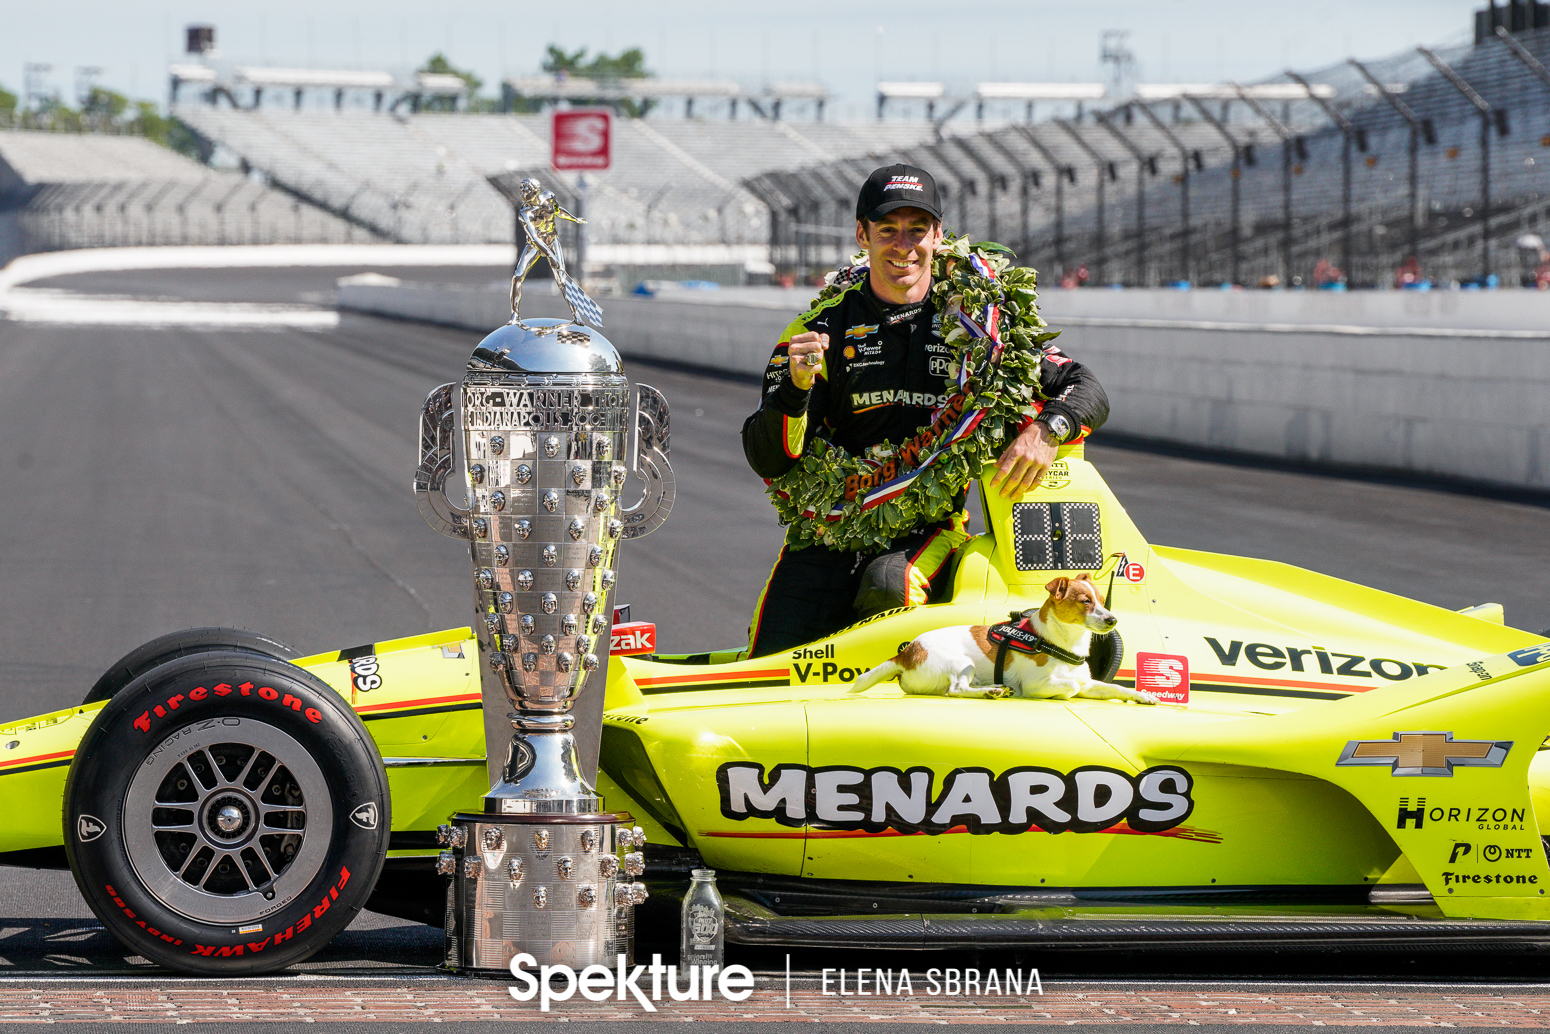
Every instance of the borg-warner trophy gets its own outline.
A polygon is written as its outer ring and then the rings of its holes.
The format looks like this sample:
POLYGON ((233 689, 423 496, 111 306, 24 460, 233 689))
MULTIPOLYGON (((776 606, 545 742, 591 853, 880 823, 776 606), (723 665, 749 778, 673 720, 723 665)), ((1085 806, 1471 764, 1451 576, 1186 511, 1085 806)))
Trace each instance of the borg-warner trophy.
POLYGON ((577 318, 521 320, 516 310, 525 261, 514 276, 512 321, 479 342, 461 381, 436 387, 427 397, 421 416, 421 460, 414 483, 421 512, 434 529, 470 542, 491 788, 479 813, 457 813, 442 830, 437 872, 449 876, 446 967, 471 974, 505 972, 516 953, 529 953, 541 964, 610 965, 633 947, 633 907, 644 900, 642 834, 626 813, 610 813, 578 763, 573 710, 582 693, 604 693, 617 544, 656 530, 672 508, 667 401, 653 388, 638 384, 631 420, 630 390, 616 350, 595 328, 584 325, 571 294, 585 295, 564 270, 563 257, 536 234, 528 242, 544 250, 577 318), (445 489, 455 470, 466 470, 468 504, 450 500, 445 489), (628 506, 620 498, 633 472, 646 484, 642 498, 628 506))

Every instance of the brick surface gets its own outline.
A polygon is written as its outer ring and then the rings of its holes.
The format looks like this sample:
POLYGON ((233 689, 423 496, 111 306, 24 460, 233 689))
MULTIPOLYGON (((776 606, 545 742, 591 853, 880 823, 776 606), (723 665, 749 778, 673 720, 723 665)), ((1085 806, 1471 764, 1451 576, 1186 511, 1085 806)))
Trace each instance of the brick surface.
POLYGON ((928 995, 919 980, 915 996, 826 996, 817 986, 794 988, 788 1006, 782 981, 765 979, 746 1002, 661 1002, 655 1014, 644 1013, 634 1002, 572 1000, 554 1004, 549 1014, 511 998, 505 983, 441 981, 367 986, 287 980, 219 989, 200 984, 126 985, 93 988, 85 984, 0 988, 0 1023, 42 1023, 66 1021, 219 1023, 234 1027, 249 1022, 526 1020, 803 1021, 922 1023, 1300 1024, 1358 1026, 1550 1027, 1550 988, 1383 989, 1196 991, 1184 986, 1137 989, 1047 983, 1042 995, 952 997, 928 995))

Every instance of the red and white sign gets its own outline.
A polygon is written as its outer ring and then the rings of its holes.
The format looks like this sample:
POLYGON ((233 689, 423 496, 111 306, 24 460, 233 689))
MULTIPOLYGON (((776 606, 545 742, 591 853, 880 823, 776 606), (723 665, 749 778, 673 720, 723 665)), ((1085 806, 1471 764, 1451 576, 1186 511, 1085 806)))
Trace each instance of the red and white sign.
POLYGON ((1118 578, 1131 582, 1141 582, 1145 580, 1146 571, 1144 565, 1130 561, 1127 555, 1120 553, 1115 572, 1118 578))
POLYGON ((611 130, 612 114, 609 110, 587 109, 554 111, 551 120, 551 136, 552 168, 558 171, 576 170, 589 171, 608 170, 611 162, 611 130))
POLYGON ((1136 656, 1136 689, 1154 694, 1164 703, 1187 704, 1189 700, 1190 680, 1188 657, 1160 653, 1140 652, 1136 656))
POLYGON ((624 655, 654 653, 656 630, 654 622, 628 622, 613 625, 610 651, 611 655, 624 655))

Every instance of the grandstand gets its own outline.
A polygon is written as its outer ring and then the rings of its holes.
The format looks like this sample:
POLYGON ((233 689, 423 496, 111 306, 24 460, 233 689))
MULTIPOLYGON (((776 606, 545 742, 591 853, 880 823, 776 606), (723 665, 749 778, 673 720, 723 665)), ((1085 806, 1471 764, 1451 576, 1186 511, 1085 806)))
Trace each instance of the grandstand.
MULTIPOLYGON (((382 237, 406 243, 489 243, 513 241, 511 209, 487 179, 514 171, 529 171, 571 195, 576 191, 576 175, 550 172, 547 115, 463 115, 427 113, 397 116, 350 110, 250 110, 187 104, 176 109, 178 117, 213 148, 219 146, 286 189, 382 237)), ((888 151, 912 145, 931 135, 931 126, 917 123, 794 123, 769 119, 732 121, 618 119, 614 128, 612 170, 586 174, 588 243, 663 246, 764 243, 769 239, 764 200, 740 182, 763 169, 824 162, 836 154, 888 151)))
POLYGON ((855 188, 875 165, 904 159, 936 173, 952 229, 1009 243, 1050 278, 1069 284, 1390 284, 1410 255, 1433 282, 1531 280, 1544 258, 1525 245, 1548 234, 1550 138, 1550 25, 1510 13, 1542 8, 1519 1, 1481 13, 1474 43, 1235 84, 1143 84, 1117 100, 1102 83, 982 83, 956 96, 941 82, 879 82, 876 122, 823 121, 824 86, 804 81, 750 88, 734 81, 515 77, 501 84, 507 108, 587 100, 619 107, 658 101, 651 117, 615 119, 612 169, 583 175, 550 171, 548 114, 469 113, 466 86, 457 76, 185 64, 171 66, 176 116, 196 137, 212 165, 242 170, 223 174, 129 139, 3 134, 0 157, 16 170, 0 185, 12 213, 10 250, 92 244, 361 239, 416 243, 510 243, 515 235, 508 192, 513 178, 534 174, 587 216, 588 273, 599 274, 629 248, 631 266, 722 264, 758 254, 797 278, 816 275, 852 253, 855 188), (811 113, 813 120, 781 119, 781 101, 811 113))
POLYGON ((1355 286, 1389 286, 1407 257, 1417 255, 1422 275, 1437 283, 1483 281, 1488 273, 1505 283, 1531 282, 1543 257, 1532 244, 1550 225, 1550 61, 1550 28, 1529 29, 1507 38, 1493 31, 1470 45, 1441 49, 1431 58, 1418 50, 1358 66, 1348 62, 1300 76, 1287 73, 1251 86, 1140 86, 1136 98, 1082 120, 1051 119, 944 138, 941 142, 750 177, 749 187, 772 198, 772 251, 778 265, 806 269, 829 265, 848 249, 840 235, 848 221, 844 211, 870 163, 901 156, 934 172, 948 197, 948 223, 960 231, 1010 242, 1035 266, 1067 282, 1155 285, 1172 281, 1309 284, 1321 262, 1340 268, 1355 286), (1409 157, 1415 141, 1415 222, 1411 218, 1409 157), (1482 175, 1489 188, 1490 237, 1486 244, 1482 175), (1449 80, 1449 72, 1477 94, 1485 111, 1449 80))
POLYGON ((238 172, 220 172, 138 137, 7 131, 0 133, 0 265, 19 254, 72 248, 139 245, 363 242, 380 238, 318 207, 238 172))

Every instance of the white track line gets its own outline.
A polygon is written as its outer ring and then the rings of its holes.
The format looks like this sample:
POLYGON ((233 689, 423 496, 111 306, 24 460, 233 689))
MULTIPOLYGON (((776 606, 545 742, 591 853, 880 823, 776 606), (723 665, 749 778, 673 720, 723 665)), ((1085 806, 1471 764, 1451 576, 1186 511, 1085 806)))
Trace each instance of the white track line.
POLYGON ((7 319, 18 322, 63 325, 123 325, 141 327, 199 327, 254 330, 287 329, 328 330, 338 326, 340 319, 337 310, 288 305, 167 301, 100 297, 63 292, 17 289, 0 293, 0 311, 7 319))
POLYGON ((48 277, 111 270, 348 266, 489 266, 510 268, 515 258, 512 245, 332 245, 264 245, 186 246, 84 249, 24 255, 13 260, 0 271, 0 293, 17 285, 48 277))

